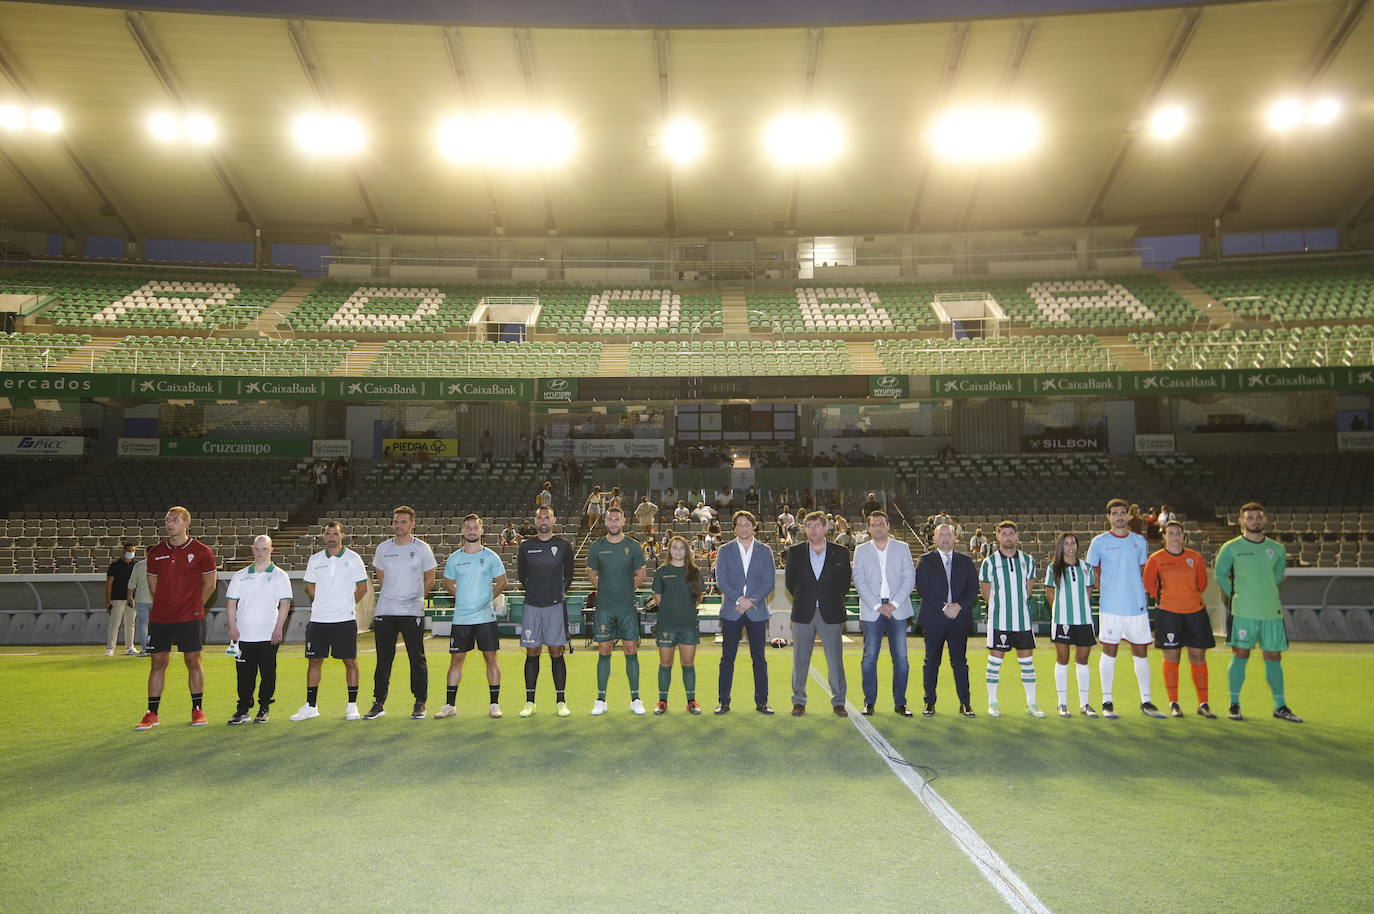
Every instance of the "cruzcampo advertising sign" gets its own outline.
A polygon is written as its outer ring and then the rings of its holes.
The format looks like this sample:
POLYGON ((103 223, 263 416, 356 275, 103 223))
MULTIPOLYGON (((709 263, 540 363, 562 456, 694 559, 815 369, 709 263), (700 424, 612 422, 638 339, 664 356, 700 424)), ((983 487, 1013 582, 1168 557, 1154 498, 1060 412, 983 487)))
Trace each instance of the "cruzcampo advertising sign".
POLYGON ((909 376, 896 374, 869 376, 869 398, 884 399, 905 399, 909 397, 910 391, 909 376))
POLYGON ((161 440, 160 456, 202 457, 311 457, 312 441, 308 439, 220 439, 198 438, 169 438, 161 440))

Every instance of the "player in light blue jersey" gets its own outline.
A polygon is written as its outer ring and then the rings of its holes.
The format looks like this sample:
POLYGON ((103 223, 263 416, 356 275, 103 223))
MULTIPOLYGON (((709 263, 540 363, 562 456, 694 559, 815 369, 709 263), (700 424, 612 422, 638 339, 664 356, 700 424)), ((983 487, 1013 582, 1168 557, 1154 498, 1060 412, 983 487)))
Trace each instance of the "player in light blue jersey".
POLYGON ((1143 714, 1156 718, 1165 717, 1151 701, 1151 675, 1147 654, 1152 637, 1143 582, 1143 569, 1148 559, 1148 547, 1144 537, 1129 530, 1129 507, 1123 499, 1115 498, 1106 503, 1110 529, 1094 538, 1088 550, 1087 561, 1094 571, 1099 591, 1099 640, 1102 652, 1099 663, 1102 697, 1102 717, 1115 719, 1120 716, 1114 710, 1113 689, 1116 660, 1119 645, 1123 640, 1130 645, 1143 714))

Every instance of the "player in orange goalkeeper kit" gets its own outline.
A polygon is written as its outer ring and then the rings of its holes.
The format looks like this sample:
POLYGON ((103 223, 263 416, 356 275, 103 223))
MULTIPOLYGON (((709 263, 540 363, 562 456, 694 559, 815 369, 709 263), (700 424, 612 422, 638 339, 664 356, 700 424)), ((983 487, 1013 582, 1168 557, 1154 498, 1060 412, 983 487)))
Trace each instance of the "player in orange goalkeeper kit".
POLYGON ((1216 717, 1208 705, 1208 673, 1204 651, 1216 645, 1203 597, 1207 582, 1206 564, 1201 554, 1183 546, 1184 535, 1181 523, 1169 520, 1163 530, 1165 546, 1150 556, 1143 570, 1144 587, 1147 593, 1158 600, 1155 646, 1163 650, 1163 675, 1173 718, 1183 717, 1179 699, 1179 663, 1182 648, 1187 648, 1191 672, 1199 703, 1197 713, 1211 720, 1216 717))

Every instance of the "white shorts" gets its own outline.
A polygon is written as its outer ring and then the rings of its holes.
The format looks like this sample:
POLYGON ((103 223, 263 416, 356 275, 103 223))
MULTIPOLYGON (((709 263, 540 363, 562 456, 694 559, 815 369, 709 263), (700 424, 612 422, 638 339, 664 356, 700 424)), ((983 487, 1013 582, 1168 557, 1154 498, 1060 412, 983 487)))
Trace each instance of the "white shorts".
POLYGON ((1099 642, 1106 644, 1117 644, 1122 641, 1140 645, 1147 645, 1153 643, 1148 614, 1144 613, 1128 616, 1102 612, 1099 616, 1099 642))

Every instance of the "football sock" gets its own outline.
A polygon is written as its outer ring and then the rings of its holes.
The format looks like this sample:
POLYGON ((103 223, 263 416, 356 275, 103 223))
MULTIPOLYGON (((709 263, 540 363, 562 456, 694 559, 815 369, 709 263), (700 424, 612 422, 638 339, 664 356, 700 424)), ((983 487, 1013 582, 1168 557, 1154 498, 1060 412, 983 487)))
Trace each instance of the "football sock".
POLYGON ((347 699, 348 703, 356 703, 359 689, 359 686, 347 686, 347 699))
POLYGON ((556 691, 556 701, 561 702, 565 701, 565 691, 567 674, 565 656, 561 655, 551 658, 551 667, 553 679, 556 691))
POLYGON ((640 677, 639 662, 637 654, 626 655, 626 673, 632 700, 636 700, 640 698, 639 691, 639 681, 640 677))
POLYGON ((534 703, 539 672, 540 660, 539 656, 530 656, 526 655, 524 671, 525 680, 526 702, 534 703))
POLYGON ((201 710, 202 708, 203 693, 197 693, 191 693, 192 710, 201 710))
POLYGON ((1088 663, 1076 663, 1075 666, 1080 704, 1085 705, 1089 703, 1090 687, 1090 671, 1088 663))
POLYGON ((1233 654, 1232 658, 1228 667, 1228 682, 1230 694, 1230 703, 1239 705, 1239 699, 1246 676, 1246 669, 1248 662, 1248 658, 1242 658, 1233 654))
POLYGON ((1151 701, 1151 674, 1149 662, 1147 657, 1137 657, 1132 655, 1133 667, 1138 686, 1141 702, 1146 703, 1151 701))
POLYGON ((1113 702, 1113 689, 1116 658, 1103 653, 1099 659, 1099 672, 1103 702, 1113 702))
POLYGON ((1003 658, 988 655, 986 671, 986 679, 989 705, 997 703, 997 691, 1000 678, 1000 670, 1003 663, 1003 658))
POLYGON ((1168 698, 1171 703, 1178 703, 1179 675, 1179 662, 1166 660, 1162 661, 1162 670, 1168 698))
POLYGON ((1209 686, 1208 667, 1205 662, 1200 664, 1190 664, 1190 670, 1199 703, 1208 703, 1209 686))
POLYGON ((500 684, 496 685, 489 685, 489 703, 494 704, 499 703, 500 684))
POLYGON ((310 707, 314 707, 317 705, 318 691, 318 686, 313 687, 307 687, 307 703, 310 707))
POLYGON ((446 698, 445 703, 450 706, 454 706, 456 702, 456 697, 458 686, 454 685, 446 687, 446 698))
POLYGON ((160 703, 160 696, 150 696, 148 700, 148 712, 154 714, 158 714, 160 703))
POLYGON ((1286 706, 1284 676, 1280 660, 1264 660, 1266 678, 1273 695, 1275 709, 1286 706))
POLYGON ((681 669, 681 673, 686 693, 686 696, 689 701, 695 700, 696 671, 694 665, 690 664, 684 664, 681 669))
POLYGON ((1068 671, 1068 663, 1062 664, 1056 663, 1054 670, 1054 677, 1058 700, 1058 704, 1063 705, 1067 705, 1068 671))
POLYGON ((1026 695, 1027 705, 1036 705, 1036 675, 1032 658, 1026 658, 1018 658, 1023 686, 1026 695))
POLYGON ((671 682, 672 671, 672 667, 660 665, 658 672, 659 700, 663 702, 667 700, 671 682))
POLYGON ((606 693, 611 670, 611 659, 609 655, 599 655, 597 666, 597 678, 598 700, 604 701, 606 697, 606 693))

